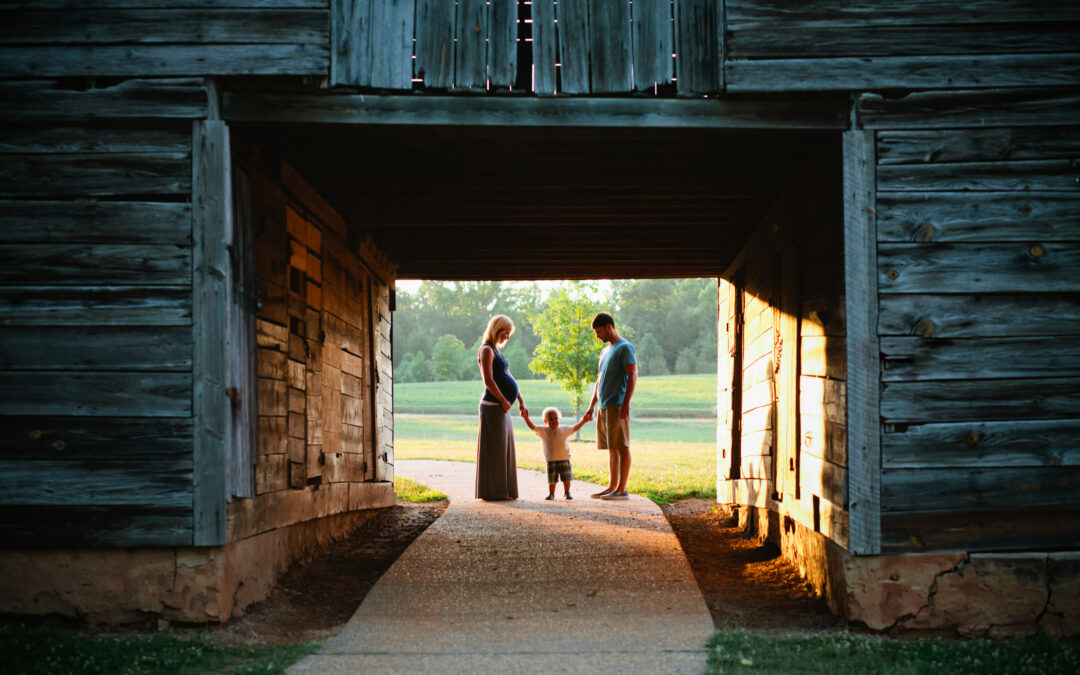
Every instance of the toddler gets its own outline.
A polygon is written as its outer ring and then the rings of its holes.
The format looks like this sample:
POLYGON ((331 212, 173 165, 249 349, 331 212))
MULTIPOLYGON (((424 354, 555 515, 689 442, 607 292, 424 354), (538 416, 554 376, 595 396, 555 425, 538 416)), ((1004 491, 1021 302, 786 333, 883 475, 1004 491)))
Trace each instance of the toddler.
POLYGON ((549 494, 545 499, 554 500, 556 483, 561 480, 564 486, 566 500, 572 499, 570 492, 570 484, 572 473, 570 464, 568 438, 587 422, 584 418, 572 426, 558 425, 562 414, 556 407, 548 407, 543 410, 542 415, 544 426, 539 427, 533 424, 527 414, 523 415, 524 422, 541 438, 544 456, 547 463, 549 494))

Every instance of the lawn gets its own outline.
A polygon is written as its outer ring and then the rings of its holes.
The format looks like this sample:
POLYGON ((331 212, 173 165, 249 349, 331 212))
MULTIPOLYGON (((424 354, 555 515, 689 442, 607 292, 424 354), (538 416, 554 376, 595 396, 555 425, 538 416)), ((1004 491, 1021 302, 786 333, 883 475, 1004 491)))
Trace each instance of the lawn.
MULTIPOLYGON (((716 375, 641 376, 633 397, 633 415, 642 418, 693 418, 716 419, 716 375)), ((478 401, 482 394, 482 387, 478 379, 465 381, 418 383, 396 383, 394 387, 395 412, 406 414, 474 414, 478 401)), ((569 397, 557 384, 542 380, 519 380, 519 386, 529 408, 537 413, 547 406, 557 406, 566 414, 574 414, 568 403, 569 397)), ((591 394, 591 387, 585 390, 586 403, 591 394)))
MULTIPOLYGON (((714 420, 634 420, 631 424, 632 467, 628 489, 662 504, 686 497, 715 498, 716 452, 715 448, 716 424, 714 420)), ((395 418, 395 457, 401 459, 434 459, 475 462, 477 423, 476 416, 430 416, 397 414, 395 418)), ((589 423, 581 430, 581 441, 571 441, 571 460, 575 479, 606 484, 608 475, 608 454, 595 448, 595 424, 589 423)), ((542 471, 546 468, 539 441, 515 413, 514 418, 518 468, 542 471)))

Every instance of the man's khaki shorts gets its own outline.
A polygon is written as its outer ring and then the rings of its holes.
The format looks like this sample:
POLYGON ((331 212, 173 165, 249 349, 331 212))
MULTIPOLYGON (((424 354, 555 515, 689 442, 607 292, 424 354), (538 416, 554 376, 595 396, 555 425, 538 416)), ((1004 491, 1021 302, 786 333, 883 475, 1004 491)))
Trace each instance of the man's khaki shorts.
POLYGON ((620 449, 629 448, 630 436, 628 418, 620 418, 620 405, 599 410, 597 420, 597 449, 620 449))

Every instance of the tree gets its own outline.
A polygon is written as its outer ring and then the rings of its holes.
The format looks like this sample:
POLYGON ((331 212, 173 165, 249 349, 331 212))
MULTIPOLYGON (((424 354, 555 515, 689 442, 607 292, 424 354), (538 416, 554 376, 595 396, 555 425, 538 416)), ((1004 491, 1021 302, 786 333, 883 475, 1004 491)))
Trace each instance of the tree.
POLYGON ((426 382, 431 380, 431 370, 430 365, 423 351, 418 351, 414 357, 409 361, 408 370, 408 380, 412 382, 426 382))
POLYGON ((578 418, 583 402, 583 388, 596 375, 597 359, 602 346, 591 330, 591 320, 601 308, 598 303, 586 297, 585 290, 579 283, 570 288, 559 289, 549 297, 547 305, 543 312, 533 318, 533 327, 540 341, 534 352, 534 357, 529 366, 534 372, 546 376, 548 380, 559 383, 562 389, 570 395, 570 403, 574 408, 574 417, 578 418))
POLYGON ((647 333, 640 341, 636 349, 636 353, 641 375, 668 375, 669 371, 665 360, 663 348, 652 333, 647 333))
POLYGON ((466 354, 465 344, 454 335, 447 334, 440 337, 433 347, 431 363, 431 370, 436 380, 455 380, 460 378, 466 354))
POLYGON ((675 370, 676 374, 689 374, 695 371, 698 363, 697 355, 692 348, 688 347, 682 350, 677 357, 675 370))

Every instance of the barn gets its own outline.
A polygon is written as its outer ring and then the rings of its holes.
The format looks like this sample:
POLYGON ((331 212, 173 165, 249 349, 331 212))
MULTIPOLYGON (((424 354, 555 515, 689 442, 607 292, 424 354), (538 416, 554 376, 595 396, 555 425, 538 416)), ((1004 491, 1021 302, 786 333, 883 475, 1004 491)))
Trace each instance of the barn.
POLYGON ((717 487, 720 502, 738 505, 746 529, 773 539, 842 616, 875 629, 948 630, 968 636, 1080 632, 1080 11, 1073 1, 980 0, 961 7, 930 0, 531 0, 9 0, 0 9, 0 455, 7 487, 0 496, 0 611, 119 621, 151 615, 182 621, 224 621, 265 596, 289 564, 317 552, 394 499, 392 329, 395 280, 717 277, 719 351, 717 487))

